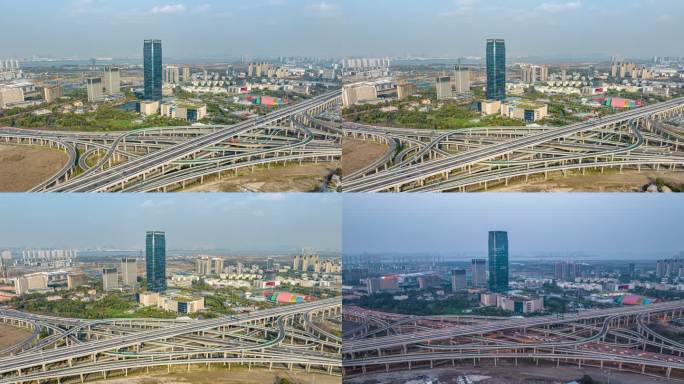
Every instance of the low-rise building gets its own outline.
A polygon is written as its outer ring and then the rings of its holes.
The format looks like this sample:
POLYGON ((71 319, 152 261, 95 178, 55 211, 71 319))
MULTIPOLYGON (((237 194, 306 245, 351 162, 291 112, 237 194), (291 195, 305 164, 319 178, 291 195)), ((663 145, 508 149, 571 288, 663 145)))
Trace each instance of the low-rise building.
POLYGON ((207 108, 206 104, 193 102, 178 101, 176 102, 166 102, 161 104, 161 115, 172 118, 175 118, 195 122, 203 119, 207 113, 207 108))
POLYGON ((541 120, 548 116, 548 106, 545 104, 538 104, 525 101, 525 102, 517 100, 507 100, 501 104, 501 116, 518 120, 522 120, 526 122, 533 122, 541 120))
POLYGON ((24 93, 22 87, 4 86, 0 86, 0 108, 6 108, 13 105, 23 103, 24 101, 24 93))
POLYGON ((139 294, 139 303, 144 306, 155 306, 162 310, 175 312, 181 314, 187 314, 199 312, 204 309, 204 297, 192 298, 184 296, 168 295, 161 295, 156 292, 147 292, 139 294))
POLYGON ((73 289, 83 285, 87 284, 88 280, 86 275, 83 273, 71 273, 67 275, 67 288, 69 289, 73 289))
POLYGON ((155 114, 159 113, 160 105, 159 101, 155 100, 145 100, 139 102, 137 106, 138 112, 146 116, 155 114))

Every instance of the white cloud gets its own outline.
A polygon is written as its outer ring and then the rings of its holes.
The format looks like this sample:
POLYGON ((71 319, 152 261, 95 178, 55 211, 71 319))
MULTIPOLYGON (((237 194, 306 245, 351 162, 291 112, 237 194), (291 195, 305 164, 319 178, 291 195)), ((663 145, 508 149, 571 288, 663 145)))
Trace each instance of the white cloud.
POLYGON ((338 10, 338 7, 334 4, 328 2, 322 1, 319 3, 315 3, 310 5, 309 8, 314 12, 321 14, 327 14, 332 13, 338 10))
POLYGON ((582 2, 578 0, 576 1, 567 2, 561 3, 551 3, 547 2, 543 3, 536 8, 540 11, 551 13, 556 13, 576 10, 582 7, 582 2))
POLYGON ((184 4, 168 4, 164 5, 155 6, 150 10, 154 14, 176 14, 183 13, 187 10, 184 4))

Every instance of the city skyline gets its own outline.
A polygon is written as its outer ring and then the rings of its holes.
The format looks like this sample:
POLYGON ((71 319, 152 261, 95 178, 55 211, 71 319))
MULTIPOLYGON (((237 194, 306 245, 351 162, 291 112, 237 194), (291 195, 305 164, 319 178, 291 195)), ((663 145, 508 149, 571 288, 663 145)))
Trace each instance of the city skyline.
POLYGON ((233 251, 294 251, 305 247, 327 252, 340 252, 341 197, 330 195, 319 196, 295 193, 281 194, 233 194, 217 197, 210 194, 145 195, 139 194, 121 194, 109 196, 104 205, 100 195, 80 194, 58 195, 6 194, 0 203, 3 219, 0 225, 0 248, 58 248, 91 249, 113 246, 123 249, 144 249, 146 230, 166 231, 167 249, 223 249, 233 251), (65 217, 72 217, 72 225, 65 225, 65 217))
POLYGON ((574 193, 542 194, 508 193, 488 193, 484 194, 461 194, 448 198, 440 194, 393 195, 345 195, 343 217, 343 249, 345 254, 399 254, 455 256, 466 260, 487 255, 487 236, 489 231, 506 231, 508 235, 510 257, 514 259, 523 255, 555 253, 555 257, 581 254, 588 256, 592 254, 632 257, 637 255, 654 259, 667 255, 671 256, 684 250, 676 225, 684 210, 678 206, 675 195, 661 195, 647 200, 638 194, 590 194, 574 193))
POLYGON ((169 2, 148 1, 61 0, 57 1, 41 1, 41 7, 34 7, 35 3, 13 4, 12 9, 0 16, 0 23, 8 30, 22 27, 25 19, 30 18, 37 27, 0 43, 0 51, 7 56, 30 57, 34 55, 60 57, 139 57, 137 41, 144 38, 159 38, 165 41, 168 55, 181 58, 199 57, 280 56, 397 56, 414 55, 448 57, 483 56, 481 41, 487 38, 507 38, 509 56, 584 56, 591 55, 641 57, 684 54, 677 40, 684 30, 674 15, 684 11, 684 3, 672 0, 641 0, 606 1, 572 0, 526 0, 517 2, 470 0, 412 2, 408 1, 316 0, 299 1, 275 0, 218 2, 207 0, 176 0, 169 2), (399 27, 388 37, 385 25, 377 20, 396 20, 399 27))

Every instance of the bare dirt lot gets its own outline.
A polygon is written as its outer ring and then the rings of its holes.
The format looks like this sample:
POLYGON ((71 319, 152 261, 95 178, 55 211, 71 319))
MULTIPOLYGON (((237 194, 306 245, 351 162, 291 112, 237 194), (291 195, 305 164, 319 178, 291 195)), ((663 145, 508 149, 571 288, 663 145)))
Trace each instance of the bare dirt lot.
POLYGON ((335 162, 316 163, 290 164, 283 166, 273 166, 269 169, 265 168, 255 168, 253 173, 248 170, 240 170, 238 176, 226 176, 219 180, 207 181, 203 184, 188 187, 183 191, 190 192, 310 192, 319 190, 326 177, 339 167, 339 163, 335 162))
POLYGON ((32 332, 28 330, 23 328, 17 328, 1 324, 0 323, 0 348, 6 348, 14 345, 18 342, 29 336, 32 332))
POLYGON ((625 372, 603 370, 591 367, 575 368, 577 367, 550 365, 552 366, 523 366, 515 367, 511 366, 483 368, 452 368, 424 370, 418 370, 371 374, 343 380, 345 384, 392 384, 396 383, 417 384, 457 384, 459 377, 467 376, 473 383, 480 384, 557 384, 566 383, 581 378, 584 374, 589 375, 595 380, 602 383, 621 384, 637 384, 650 383, 655 384, 671 382, 663 379, 625 372))
POLYGON ((177 367, 168 374, 165 369, 154 373, 138 375, 130 375, 125 377, 96 381, 100 383, 115 384, 278 384, 282 378, 294 384, 307 384, 311 383, 322 384, 341 384, 341 377, 317 374, 308 374, 304 372, 293 372, 275 369, 270 372, 265 369, 254 369, 250 371, 246 368, 241 368, 228 370, 223 368, 210 370, 193 368, 188 372, 182 371, 177 367))
POLYGON ((545 181, 542 176, 530 177, 529 182, 519 181, 511 182, 508 187, 501 186, 491 187, 487 191, 510 192, 642 192, 642 187, 660 178, 667 183, 684 184, 684 172, 664 172, 644 171, 640 172, 629 170, 620 174, 615 171, 607 171, 603 174, 595 173, 583 175, 579 174, 574 174, 563 177, 559 175, 554 175, 545 181))
POLYGON ((343 139, 343 148, 342 165, 343 175, 348 175, 369 164, 383 155, 387 151, 388 147, 387 145, 362 140, 352 139, 343 139))
POLYGON ((0 146, 0 192, 24 192, 35 186, 50 177, 62 167, 68 159, 68 155, 60 150, 29 146, 7 145, 4 144, 0 146))

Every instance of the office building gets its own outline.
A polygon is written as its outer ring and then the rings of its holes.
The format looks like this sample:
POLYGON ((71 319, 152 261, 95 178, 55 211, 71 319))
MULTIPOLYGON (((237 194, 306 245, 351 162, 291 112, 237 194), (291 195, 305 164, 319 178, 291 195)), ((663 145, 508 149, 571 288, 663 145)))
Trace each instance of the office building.
POLYGON ((397 98, 400 100, 404 99, 417 93, 417 87, 415 84, 409 83, 403 83, 397 85, 397 98))
POLYGON ((15 292, 17 295, 21 295, 33 292, 39 292, 48 290, 48 282, 49 278, 47 273, 41 272, 36 273, 28 274, 23 276, 19 277, 15 280, 15 292))
POLYGON ((454 67, 453 84, 453 93, 456 95, 464 95, 470 93, 470 71, 468 68, 464 68, 459 64, 454 67))
POLYGON ((442 282, 441 278, 437 275, 433 274, 422 275, 417 277, 418 286, 420 290, 431 288, 438 288, 442 286, 442 282))
POLYGON ((503 39, 488 39, 486 46, 486 71, 487 79, 486 96, 488 100, 504 100, 506 96, 506 90, 505 86, 506 82, 506 58, 505 43, 503 39))
POLYGON ((143 306, 155 306, 162 310, 175 312, 179 314, 189 314, 199 312, 204 309, 204 297, 194 298, 179 296, 167 296, 161 295, 157 292, 145 292, 138 295, 138 302, 143 306))
POLYGON ((436 78, 436 91, 437 99, 440 100, 448 99, 453 96, 452 83, 451 77, 447 76, 441 76, 436 78))
POLYGON ((118 275, 118 270, 113 267, 106 267, 102 269, 102 282, 104 291, 110 291, 115 290, 120 288, 119 284, 118 275))
POLYGON ((165 232, 156 231, 148 231, 146 234, 146 282, 148 291, 159 292, 164 292, 166 289, 166 272, 165 274, 166 259, 165 232))
POLYGON ((51 85, 43 87, 43 98, 46 103, 50 103, 63 96, 63 87, 60 85, 51 85))
POLYGON ((487 286, 486 274, 487 264, 487 259, 472 259, 471 263, 472 275, 472 283, 473 287, 481 288, 487 286))
POLYGON ((380 277, 370 278, 366 279, 366 287, 368 294, 372 294, 377 293, 384 291, 394 292, 399 290, 398 280, 396 276, 384 276, 380 277))
POLYGON ((489 276, 489 289, 491 292, 500 293, 508 291, 509 279, 508 248, 508 241, 507 232, 503 231, 489 231, 488 252, 489 276))
POLYGON ((520 100, 513 100, 509 99, 505 103, 501 103, 500 108, 500 112, 501 116, 513 119, 526 121, 526 123, 530 123, 540 121, 548 116, 548 105, 520 100))
POLYGON ((177 102, 162 103, 160 109, 160 114, 167 117, 185 120, 191 122, 195 122, 204 118, 207 113, 207 106, 203 103, 187 102, 175 101, 177 102))
POLYGON ((119 68, 110 66, 104 66, 104 90, 107 95, 116 95, 121 93, 120 86, 120 73, 119 68))
POLYGON ((23 103, 25 98, 23 89, 21 87, 11 86, 4 86, 0 85, 0 108, 6 108, 13 105, 23 103))
POLYGON ((93 77, 86 79, 87 97, 89 102, 93 102, 102 100, 104 95, 103 90, 102 79, 93 77))
POLYGON ((154 39, 144 40, 143 59, 144 68, 143 72, 144 76, 144 98, 150 100, 161 100, 162 96, 162 47, 161 40, 154 39))
POLYGON ((451 271, 451 280, 452 292, 456 292, 461 290, 465 290, 467 288, 466 271, 465 269, 456 269, 451 271))
POLYGON ((87 284, 88 280, 86 275, 83 273, 69 273, 67 276, 67 288, 69 289, 73 289, 83 285, 87 284))
POLYGON ((145 116, 151 115, 159 113, 160 109, 160 102, 157 100, 143 100, 137 103, 138 112, 145 116))
POLYGON ((132 288, 137 286, 137 260, 134 258, 122 258, 121 265, 122 285, 127 288, 132 288))

